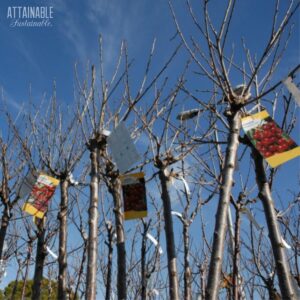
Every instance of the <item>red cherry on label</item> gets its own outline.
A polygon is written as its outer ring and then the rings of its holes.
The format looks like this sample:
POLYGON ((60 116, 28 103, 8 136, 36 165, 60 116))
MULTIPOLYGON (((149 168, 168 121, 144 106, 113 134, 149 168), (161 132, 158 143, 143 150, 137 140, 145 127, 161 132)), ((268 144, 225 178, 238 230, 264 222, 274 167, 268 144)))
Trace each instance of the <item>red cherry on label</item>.
POLYGON ((284 152, 286 149, 287 148, 283 145, 278 145, 277 151, 280 153, 284 152))
POLYGON ((266 151, 268 152, 265 152, 265 157, 269 157, 273 155, 274 154, 270 151, 266 151))
POLYGON ((277 145, 270 145, 268 149, 269 151, 273 152, 277 152, 277 147, 278 149, 277 145))
POLYGON ((262 133, 259 131, 255 131, 254 136, 253 134, 253 138, 257 140, 261 140, 262 138, 262 133))

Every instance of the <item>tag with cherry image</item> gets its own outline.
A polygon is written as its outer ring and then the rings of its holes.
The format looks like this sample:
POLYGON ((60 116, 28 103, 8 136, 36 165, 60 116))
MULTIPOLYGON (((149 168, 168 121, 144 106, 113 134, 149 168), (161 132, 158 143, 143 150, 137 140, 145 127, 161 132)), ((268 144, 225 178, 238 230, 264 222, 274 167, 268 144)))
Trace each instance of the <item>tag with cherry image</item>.
POLYGON ((242 126, 246 134, 254 146, 267 161, 272 168, 277 167, 285 162, 294 158, 300 156, 300 147, 285 133, 282 130, 274 121, 269 115, 267 111, 265 110, 260 112, 253 115, 242 118, 242 126))

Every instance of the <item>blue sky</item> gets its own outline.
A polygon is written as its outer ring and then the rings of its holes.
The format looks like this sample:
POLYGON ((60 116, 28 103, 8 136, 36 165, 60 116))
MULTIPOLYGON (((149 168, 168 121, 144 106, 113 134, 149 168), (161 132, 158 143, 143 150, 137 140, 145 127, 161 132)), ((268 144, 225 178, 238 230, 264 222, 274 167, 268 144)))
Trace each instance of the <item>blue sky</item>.
MULTIPOLYGON (((176 41, 169 41, 175 32, 174 26, 166 0, 149 1, 145 0, 137 1, 129 0, 125 1, 115 0, 94 1, 24 0, 2 0, 0 6, 0 35, 1 39, 0 56, 0 84, 4 89, 10 102, 20 103, 28 101, 29 88, 31 84, 33 95, 39 97, 45 92, 51 93, 53 79, 57 82, 58 96, 62 101, 72 102, 74 82, 74 64, 78 63, 79 70, 84 72, 87 62, 98 65, 98 36, 102 33, 104 44, 104 58, 108 74, 117 57, 121 41, 126 39, 129 50, 129 56, 135 59, 135 65, 145 64, 146 57, 150 50, 153 39, 157 38, 157 64, 161 63, 175 46, 176 41), (7 19, 7 6, 20 6, 53 6, 54 17, 51 21, 53 26, 49 28, 10 28, 11 19, 7 19)), ((238 1, 236 9, 238 12, 233 20, 232 31, 230 41, 234 43, 236 48, 236 58, 239 59, 241 37, 245 37, 247 43, 252 51, 259 53, 263 48, 263 40, 269 30, 267 21, 270 16, 270 2, 257 0, 253 1, 243 1, 238 1)), ((197 38, 197 32, 187 16, 186 7, 183 1, 173 1, 181 25, 187 36, 193 35, 197 38)), ((280 68, 283 75, 299 61, 299 27, 291 41, 291 46, 285 64, 280 68)), ((222 5, 218 4, 213 11, 212 16, 220 17, 222 5)), ((197 13, 198 1, 191 1, 194 5, 195 12, 197 13)))
MULTIPOLYGON (((30 89, 34 102, 38 102, 44 93, 51 95, 54 79, 56 83, 58 100, 63 103, 72 104, 74 97, 75 82, 74 67, 77 63, 80 76, 84 74, 87 64, 99 65, 99 49, 98 40, 99 34, 103 35, 104 65, 109 78, 118 55, 121 41, 126 40, 128 46, 130 58, 134 58, 134 76, 138 78, 145 66, 150 49, 154 38, 156 38, 156 51, 153 68, 157 70, 168 57, 178 43, 178 39, 171 39, 176 32, 167 1, 163 0, 152 1, 148 0, 88 0, 84 1, 72 0, 1 0, 0 7, 0 86, 4 91, 4 97, 12 112, 16 112, 22 105, 28 104, 30 89), (51 21, 52 26, 48 28, 14 28, 10 27, 11 20, 7 19, 7 10, 9 6, 20 6, 53 6, 54 17, 51 21)), ((237 1, 236 14, 232 23, 232 30, 229 36, 228 48, 234 43, 236 60, 240 63, 245 57, 241 51, 241 38, 245 37, 246 43, 252 52, 261 53, 265 44, 265 39, 270 29, 271 12, 270 4, 275 1, 247 0, 237 1)), ((290 41, 290 46, 273 80, 283 79, 286 74, 299 63, 300 46, 299 39, 299 18, 295 18, 295 31, 290 41)), ((284 193, 286 189, 294 187, 298 183, 297 174, 299 163, 299 158, 282 166, 283 171, 280 178, 285 182, 284 186, 279 184, 275 188, 278 193, 284 193), (286 174, 290 174, 292 169, 293 180, 285 181, 286 174)), ((186 36, 199 36, 188 15, 184 1, 174 0, 173 3, 182 29, 186 36)), ((179 73, 187 57, 187 53, 183 49, 179 56, 182 60, 177 60, 171 69, 174 74, 179 73)), ((198 77, 189 76, 189 85, 196 89, 204 83, 198 77)), ((212 18, 218 19, 222 10, 222 1, 215 1, 217 4, 212 12, 212 18)), ((232 79, 233 84, 239 84, 242 80, 234 75, 232 79)), ((197 15, 198 1, 192 1, 197 15)), ((299 143, 299 137, 294 133, 294 139, 299 143)))

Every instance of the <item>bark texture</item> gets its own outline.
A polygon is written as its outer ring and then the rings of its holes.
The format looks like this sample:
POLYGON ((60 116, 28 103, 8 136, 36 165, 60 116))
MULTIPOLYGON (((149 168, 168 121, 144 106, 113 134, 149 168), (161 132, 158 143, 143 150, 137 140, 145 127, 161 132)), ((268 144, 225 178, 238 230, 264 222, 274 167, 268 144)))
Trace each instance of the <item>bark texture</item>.
POLYGON ((3 251, 5 240, 6 234, 10 219, 9 206, 9 204, 5 204, 5 206, 2 217, 1 221, 0 236, 0 258, 1 260, 3 255, 3 251))
POLYGON ((107 227, 108 235, 108 242, 106 243, 108 247, 108 259, 107 268, 106 285, 106 289, 105 300, 110 300, 111 296, 112 288, 111 282, 112 284, 112 271, 113 253, 113 236, 114 232, 113 227, 112 225, 108 223, 106 227, 107 227))
POLYGON ((190 240, 189 233, 189 225, 187 224, 188 220, 185 220, 183 226, 184 247, 184 299, 187 300, 191 300, 192 291, 191 288, 191 279, 192 279, 190 266, 189 253, 190 240))
POLYGON ((237 300, 241 299, 240 292, 241 288, 239 284, 240 284, 239 275, 239 268, 240 248, 240 218, 239 203, 238 206, 236 210, 235 223, 234 247, 233 268, 233 300, 237 300))
POLYGON ((141 298, 142 300, 146 300, 147 298, 147 293, 148 275, 146 263, 146 250, 147 236, 146 236, 150 225, 150 221, 148 224, 143 221, 143 231, 142 236, 141 255, 141 298))
POLYGON ((38 230, 38 238, 36 255, 35 264, 34 279, 32 289, 32 295, 31 299, 34 300, 40 300, 41 292, 41 287, 43 276, 44 263, 46 255, 45 246, 45 229, 43 225, 43 221, 42 219, 38 225, 39 232, 38 230))
POLYGON ((21 296, 21 300, 25 299, 26 284, 27 282, 28 277, 29 267, 32 251, 32 240, 30 240, 28 244, 28 247, 26 260, 25 273, 23 281, 21 296))
POLYGON ((272 247, 276 265, 276 269, 280 288, 282 296, 282 299, 289 300, 295 300, 296 296, 290 277, 290 272, 288 262, 285 253, 279 226, 277 220, 276 211, 275 211, 272 197, 270 188, 265 171, 263 163, 263 159, 256 149, 252 148, 252 152, 255 165, 256 179, 259 191, 259 197, 263 204, 265 214, 269 232, 269 235, 272 247))
POLYGON ((58 300, 67 300, 67 220, 68 198, 68 182, 66 178, 65 180, 61 181, 60 185, 61 191, 61 196, 60 211, 58 217, 60 223, 59 238, 59 257, 58 262, 59 266, 58 285, 58 300))
POLYGON ((6 146, 2 146, 2 181, 0 187, 0 191, 1 201, 4 206, 3 215, 2 214, 0 233, 0 259, 2 259, 3 251, 4 244, 7 230, 11 216, 10 212, 9 199, 9 175, 8 166, 6 158, 6 150, 7 150, 6 146))
POLYGON ((110 191, 113 197, 114 202, 115 224, 117 239, 117 261, 118 269, 117 280, 118 300, 127 300, 127 285, 126 262, 126 254, 125 243, 123 214, 122 212, 121 189, 121 183, 119 179, 114 175, 111 179, 111 187, 110 191))
POLYGON ((86 289, 86 300, 96 300, 96 285, 97 265, 98 243, 98 188, 99 182, 98 159, 98 154, 97 143, 93 140, 91 143, 90 149, 91 171, 90 194, 89 219, 89 231, 87 257, 88 255, 87 264, 86 289))
POLYGON ((229 119, 230 123, 230 131, 228 139, 228 143, 222 175, 222 183, 221 187, 215 226, 212 250, 208 278, 206 293, 206 300, 215 300, 218 298, 220 277, 222 265, 224 245, 227 225, 227 215, 233 181, 233 177, 239 141, 239 134, 241 126, 241 113, 238 109, 229 119))
POLYGON ((171 203, 169 194, 167 186, 168 179, 165 174, 162 168, 159 171, 159 177, 161 185, 162 191, 161 197, 163 202, 164 214, 165 231, 167 248, 168 265, 169 283, 169 293, 170 299, 175 300, 179 300, 179 293, 178 278, 176 260, 175 242, 174 239, 173 222, 171 212, 171 203))

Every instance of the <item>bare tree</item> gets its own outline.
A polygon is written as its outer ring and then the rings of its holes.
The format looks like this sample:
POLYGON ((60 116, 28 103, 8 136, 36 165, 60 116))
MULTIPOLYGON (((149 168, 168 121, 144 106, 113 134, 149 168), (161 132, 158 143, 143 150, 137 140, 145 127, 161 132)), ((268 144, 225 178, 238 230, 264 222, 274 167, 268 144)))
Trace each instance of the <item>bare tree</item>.
MULTIPOLYGON (((289 30, 289 25, 293 16, 299 7, 299 2, 291 1, 284 12, 282 19, 278 21, 279 9, 279 1, 275 3, 274 16, 272 21, 272 29, 263 52, 259 58, 254 60, 251 55, 249 49, 244 45, 249 66, 249 72, 243 67, 234 62, 234 56, 226 52, 226 45, 228 42, 228 35, 234 14, 236 1, 227 1, 223 19, 219 22, 217 27, 213 22, 213 19, 210 14, 209 5, 209 1, 204 0, 202 3, 203 12, 202 10, 203 22, 198 21, 189 2, 188 7, 192 21, 198 30, 205 44, 202 46, 193 38, 188 42, 180 27, 180 25, 176 18, 174 9, 169 1, 178 34, 183 42, 185 47, 202 74, 208 78, 212 83, 216 85, 223 95, 219 105, 223 102, 227 103, 226 115, 228 123, 228 140, 226 150, 226 155, 222 169, 219 200, 212 249, 208 279, 207 284, 206 299, 217 299, 218 289, 222 267, 224 245, 226 230, 226 217, 229 205, 238 150, 241 124, 242 108, 251 103, 257 103, 260 99, 279 86, 279 82, 270 87, 268 87, 271 78, 282 57, 282 54, 286 48, 286 44, 281 47, 281 40, 284 39, 284 33, 289 30), (231 82, 230 75, 231 68, 235 69, 244 80, 244 84, 235 89, 231 82), (270 61, 271 63, 267 75, 262 77, 262 81, 258 81, 259 74, 262 73, 262 68, 270 61), (250 100, 251 95, 250 90, 252 86, 255 87, 256 95, 250 100)), ((204 106, 207 104, 199 102, 204 106)), ((288 278, 284 278, 283 283, 288 278)))

